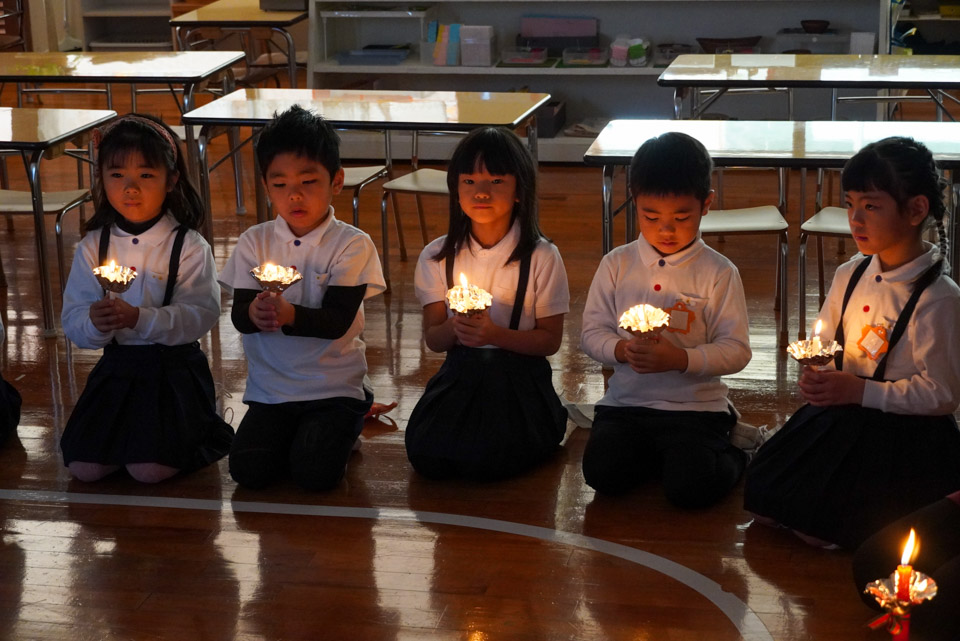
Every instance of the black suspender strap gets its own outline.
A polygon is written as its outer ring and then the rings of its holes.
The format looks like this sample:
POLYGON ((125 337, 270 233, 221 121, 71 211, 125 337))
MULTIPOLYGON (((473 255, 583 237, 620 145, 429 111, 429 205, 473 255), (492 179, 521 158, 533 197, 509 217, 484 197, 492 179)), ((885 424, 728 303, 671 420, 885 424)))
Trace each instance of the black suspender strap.
POLYGON ((523 305, 528 283, 532 257, 532 253, 523 257, 520 262, 518 282, 514 304, 511 316, 510 329, 514 330, 518 329, 523 309, 523 305))
POLYGON ((871 380, 882 381, 884 377, 887 360, 894 347, 902 336, 923 291, 936 281, 942 272, 942 261, 937 261, 921 275, 916 282, 910 297, 900 314, 889 338, 887 351, 879 362, 871 380))
POLYGON ((101 228, 100 242, 99 243, 98 266, 102 266, 106 264, 108 247, 109 247, 110 237, 110 225, 107 225, 101 228))
MULTIPOLYGON (((514 330, 518 329, 523 309, 523 304, 528 284, 532 258, 532 254, 529 254, 520 260, 519 274, 515 300, 512 311, 510 324, 509 328, 514 330)), ((454 260, 449 257, 445 259, 446 280, 448 289, 453 288, 453 266, 454 260)))
POLYGON ((177 228, 173 246, 171 252, 168 273, 168 277, 162 306, 170 305, 178 275, 180 258, 185 237, 188 230, 186 226, 181 225, 177 228))
MULTIPOLYGON (((840 317, 835 334, 835 339, 842 347, 845 343, 843 321, 843 317, 849 301, 856 286, 866 269, 870 263, 872 256, 868 256, 859 263, 852 275, 844 294, 840 317)), ((844 350, 841 350, 836 353, 835 360, 835 366, 838 371, 842 371, 843 359, 844 350)))

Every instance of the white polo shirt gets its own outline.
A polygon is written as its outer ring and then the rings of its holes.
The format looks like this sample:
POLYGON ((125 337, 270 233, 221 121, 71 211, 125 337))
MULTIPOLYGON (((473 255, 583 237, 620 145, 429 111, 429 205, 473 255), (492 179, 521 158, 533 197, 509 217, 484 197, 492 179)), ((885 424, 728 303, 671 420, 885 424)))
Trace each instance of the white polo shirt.
POLYGON ((99 264, 100 228, 85 235, 78 244, 64 294, 61 320, 65 335, 81 348, 100 349, 114 338, 122 345, 140 345, 147 344, 180 345, 198 340, 212 328, 220 315, 220 293, 214 260, 209 246, 200 234, 193 230, 187 232, 182 249, 176 285, 170 305, 161 307, 166 288, 170 256, 179 223, 168 213, 147 231, 137 235, 130 234, 113 225, 106 261, 115 260, 117 264, 133 268, 139 273, 129 289, 121 294, 110 294, 140 308, 137 327, 102 333, 94 327, 89 317, 89 305, 103 298, 103 291, 92 271, 99 264))
MULTIPOLYGON (((253 226, 242 234, 221 275, 221 283, 232 292, 236 288, 260 290, 259 285, 249 271, 255 267, 268 262, 297 268, 304 278, 282 294, 290 303, 320 309, 328 286, 366 286, 365 299, 381 293, 386 289, 376 248, 367 233, 335 218, 332 206, 329 215, 320 226, 302 237, 296 237, 282 218, 253 226)), ((364 312, 362 304, 346 334, 336 340, 285 335, 282 331, 244 334, 242 338, 248 362, 248 374, 244 400, 271 404, 338 397, 364 399, 363 380, 366 373, 365 346, 360 336, 364 326, 364 312)))
POLYGON ((751 358, 747 312, 742 284, 736 266, 698 239, 689 247, 669 256, 662 256, 641 236, 638 240, 615 249, 604 256, 591 284, 583 315, 581 349, 594 359, 615 367, 606 392, 599 404, 615 406, 639 406, 665 410, 724 412, 728 410, 727 387, 719 377, 741 371, 751 358), (615 349, 617 341, 633 337, 628 331, 618 327, 620 315, 632 306, 644 303, 667 309, 677 306, 678 313, 671 322, 672 331, 663 331, 660 340, 669 340, 686 351, 688 359, 687 371, 638 374, 627 364, 616 362, 615 349))
MULTIPOLYGON (((888 356, 884 377, 887 381, 866 381, 862 405, 888 412, 911 415, 941 415, 953 413, 960 405, 960 288, 951 278, 941 277, 929 286, 921 296, 903 335, 888 356)), ((870 327, 884 326, 889 339, 901 311, 911 295, 915 280, 940 257, 939 249, 926 242, 927 252, 897 269, 881 272, 878 258, 873 257, 851 295, 844 318, 843 370, 867 378, 873 376, 877 363, 858 343, 870 327)), ((821 340, 834 340, 844 294, 853 272, 864 257, 858 254, 838 268, 820 314, 823 324, 821 340)))
MULTIPOLYGON (((518 285, 519 261, 505 264, 519 240, 519 227, 516 222, 501 241, 487 250, 474 241, 459 251, 455 261, 453 273, 454 285, 459 284, 459 274, 464 272, 470 284, 478 286, 492 294, 493 301, 489 313, 492 323, 502 327, 509 327, 518 285)), ((530 277, 524 299, 518 330, 530 330, 535 328, 537 318, 569 313, 569 293, 566 273, 558 248, 548 241, 541 239, 535 247, 531 257, 530 277)), ((448 288, 445 261, 432 260, 441 248, 446 237, 442 236, 428 244, 420 254, 415 273, 416 294, 422 306, 446 300, 448 288)), ((453 313, 447 308, 448 318, 453 313)))

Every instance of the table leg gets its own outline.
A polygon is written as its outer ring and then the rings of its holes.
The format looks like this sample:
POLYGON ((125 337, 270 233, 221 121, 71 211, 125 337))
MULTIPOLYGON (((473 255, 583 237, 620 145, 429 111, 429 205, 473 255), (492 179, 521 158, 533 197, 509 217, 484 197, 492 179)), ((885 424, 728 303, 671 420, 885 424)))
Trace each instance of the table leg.
POLYGON ((23 153, 23 158, 31 191, 34 216, 36 248, 40 280, 40 290, 42 306, 44 337, 51 337, 56 336, 57 332, 54 321, 50 277, 47 262, 45 238, 46 238, 39 164, 43 154, 43 150, 33 152, 28 159, 27 155, 23 153))
POLYGON ((535 164, 535 168, 538 169, 539 158, 538 153, 538 132, 536 115, 532 115, 529 119, 526 127, 527 145, 535 164))
POLYGON ((948 245, 948 259, 951 270, 950 276, 956 281, 960 282, 960 252, 957 244, 960 239, 958 215, 960 215, 960 174, 954 170, 949 170, 946 175, 950 185, 948 193, 946 230, 948 245))
MULTIPOLYGON (((254 151, 253 157, 254 165, 254 179, 257 220, 258 223, 267 222, 270 218, 269 206, 262 178, 261 169, 256 152, 254 151)), ((252 144, 255 151, 260 132, 256 130, 253 134, 252 144)))
MULTIPOLYGON (((209 132, 212 127, 208 125, 203 125, 196 140, 196 152, 195 159, 198 169, 197 187, 204 209, 203 235, 213 248, 213 231, 209 171, 207 162, 208 140, 209 132)), ((192 128, 192 125, 187 125, 185 129, 189 132, 192 128)))
POLYGON ((611 164, 603 165, 602 176, 602 252, 604 255, 613 249, 613 179, 615 166, 611 164))
MULTIPOLYGON (((193 183, 198 184, 200 180, 201 169, 198 160, 197 142, 194 138, 192 126, 185 126, 185 143, 187 155, 187 168, 193 183)), ((194 95, 195 85, 191 83, 185 83, 183 87, 183 109, 182 113, 188 113, 194 109, 194 95)))
POLYGON ((683 97, 685 89, 680 87, 675 88, 674 95, 674 119, 678 120, 682 119, 683 97))
POLYGON ((296 54, 295 44, 291 35, 284 29, 275 27, 274 31, 279 32, 286 42, 287 46, 288 68, 290 87, 296 89, 297 85, 296 54))

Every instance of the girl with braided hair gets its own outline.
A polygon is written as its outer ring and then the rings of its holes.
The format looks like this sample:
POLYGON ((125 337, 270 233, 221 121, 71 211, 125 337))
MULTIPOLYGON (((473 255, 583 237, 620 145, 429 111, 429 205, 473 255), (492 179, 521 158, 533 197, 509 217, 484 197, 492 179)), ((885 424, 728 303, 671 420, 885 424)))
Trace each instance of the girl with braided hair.
POLYGON ((946 275, 947 243, 942 222, 944 185, 929 149, 910 138, 892 137, 867 145, 845 164, 842 180, 851 232, 860 253, 838 268, 821 313, 823 341, 836 340, 843 348, 833 365, 820 369, 804 367, 799 380, 800 391, 806 402, 761 449, 747 470, 744 506, 766 524, 787 526, 810 544, 854 548, 880 527, 960 488, 960 432, 953 414, 960 404, 960 287, 946 275), (937 227, 938 246, 923 240, 923 232, 927 224, 937 227))

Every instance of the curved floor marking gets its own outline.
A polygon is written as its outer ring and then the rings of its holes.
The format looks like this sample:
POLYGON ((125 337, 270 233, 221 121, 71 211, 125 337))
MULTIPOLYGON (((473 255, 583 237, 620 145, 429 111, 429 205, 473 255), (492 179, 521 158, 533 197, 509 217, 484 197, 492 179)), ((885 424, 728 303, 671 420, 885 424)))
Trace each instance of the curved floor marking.
POLYGON ((222 511, 226 509, 236 512, 264 513, 400 521, 459 526, 528 537, 594 551, 616 557, 658 572, 689 587, 713 603, 731 622, 746 641, 774 641, 772 636, 755 612, 734 595, 723 590, 719 584, 685 566, 642 550, 580 534, 501 520, 445 513, 417 511, 394 508, 370 508, 196 499, 169 497, 136 496, 0 489, 0 500, 13 500, 29 502, 66 503, 222 511))

